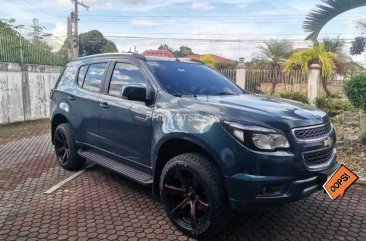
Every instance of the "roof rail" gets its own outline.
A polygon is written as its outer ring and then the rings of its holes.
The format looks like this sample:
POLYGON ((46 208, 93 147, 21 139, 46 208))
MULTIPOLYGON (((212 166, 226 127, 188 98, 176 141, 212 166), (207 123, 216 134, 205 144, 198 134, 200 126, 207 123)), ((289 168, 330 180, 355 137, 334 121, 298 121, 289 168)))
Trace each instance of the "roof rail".
POLYGON ((134 53, 102 53, 104 54, 100 54, 90 55, 78 58, 77 60, 82 60, 91 58, 108 57, 118 57, 131 56, 140 59, 144 61, 146 61, 146 57, 140 54, 134 53))

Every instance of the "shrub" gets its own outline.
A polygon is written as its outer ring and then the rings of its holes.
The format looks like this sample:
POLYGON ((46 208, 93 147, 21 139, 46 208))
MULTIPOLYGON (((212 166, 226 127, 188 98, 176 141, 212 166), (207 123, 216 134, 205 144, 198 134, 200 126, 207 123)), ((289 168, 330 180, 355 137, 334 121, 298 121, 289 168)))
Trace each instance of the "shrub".
POLYGON ((281 93, 280 96, 282 98, 298 101, 306 104, 310 103, 308 101, 308 97, 306 95, 296 92, 289 92, 285 93, 281 93))
POLYGON ((353 106, 348 100, 342 99, 334 99, 323 97, 318 97, 316 100, 316 107, 326 112, 331 116, 334 116, 344 111, 354 111, 354 107, 353 106))
POLYGON ((360 108, 366 110, 366 75, 359 75, 353 78, 345 84, 345 91, 347 96, 351 102, 355 107, 360 108))

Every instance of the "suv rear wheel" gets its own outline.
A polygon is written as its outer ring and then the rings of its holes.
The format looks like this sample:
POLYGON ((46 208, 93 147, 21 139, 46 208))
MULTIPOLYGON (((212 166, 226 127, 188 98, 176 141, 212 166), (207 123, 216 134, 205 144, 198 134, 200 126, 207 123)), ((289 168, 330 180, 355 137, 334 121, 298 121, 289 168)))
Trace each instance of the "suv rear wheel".
POLYGON ((69 170, 80 170, 84 165, 85 159, 79 156, 77 152, 77 146, 75 142, 71 127, 69 123, 59 124, 56 129, 54 135, 54 145, 57 159, 63 168, 69 170))
POLYGON ((162 203, 169 218, 182 232, 188 235, 196 237, 207 237, 217 233, 228 223, 230 212, 228 201, 225 193, 223 184, 216 168, 210 160, 199 154, 193 153, 187 153, 175 157, 168 162, 163 169, 160 181, 160 191, 162 203))

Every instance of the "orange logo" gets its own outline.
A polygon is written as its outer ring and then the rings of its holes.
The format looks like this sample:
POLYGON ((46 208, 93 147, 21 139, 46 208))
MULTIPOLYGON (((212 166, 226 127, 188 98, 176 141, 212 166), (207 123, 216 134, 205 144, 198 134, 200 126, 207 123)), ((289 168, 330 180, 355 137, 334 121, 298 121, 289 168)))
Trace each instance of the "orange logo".
POLYGON ((336 172, 335 171, 332 175, 323 186, 323 187, 331 198, 334 200, 338 198, 339 196, 343 196, 345 192, 353 183, 357 181, 358 177, 357 175, 356 175, 346 167, 343 165, 341 165, 336 172))

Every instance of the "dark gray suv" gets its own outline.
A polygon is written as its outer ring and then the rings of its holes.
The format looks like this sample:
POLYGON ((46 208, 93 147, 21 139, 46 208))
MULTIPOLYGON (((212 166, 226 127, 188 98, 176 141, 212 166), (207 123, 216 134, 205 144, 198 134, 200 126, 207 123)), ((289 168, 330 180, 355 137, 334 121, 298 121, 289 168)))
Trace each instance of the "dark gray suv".
POLYGON ((253 94, 243 90, 213 69, 199 62, 183 59, 152 58, 134 54, 107 54, 84 57, 68 64, 51 93, 51 106, 52 138, 58 161, 67 170, 80 170, 87 159, 145 185, 151 186, 154 193, 159 196, 169 218, 184 233, 197 237, 209 236, 218 232, 227 224, 232 210, 246 210, 259 207, 282 204, 304 198, 321 189, 324 182, 338 167, 336 160, 335 132, 327 114, 297 102, 253 94))

